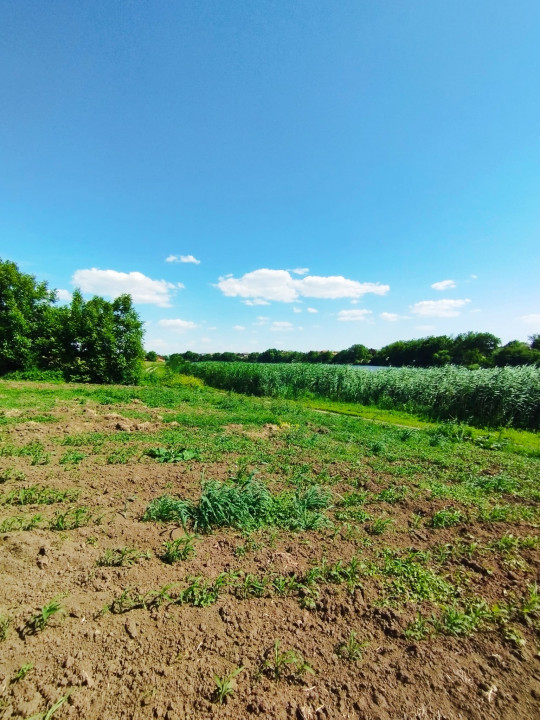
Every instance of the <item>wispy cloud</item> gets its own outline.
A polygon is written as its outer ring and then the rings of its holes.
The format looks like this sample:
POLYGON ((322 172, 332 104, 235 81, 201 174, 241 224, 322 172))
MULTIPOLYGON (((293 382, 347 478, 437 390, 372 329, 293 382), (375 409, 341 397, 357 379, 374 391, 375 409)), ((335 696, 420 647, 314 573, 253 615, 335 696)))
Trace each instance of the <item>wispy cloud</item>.
POLYGON ((409 319, 408 316, 403 316, 395 313, 383 312, 378 316, 383 320, 389 322, 395 322, 399 320, 409 319))
POLYGON ((292 323, 285 321, 273 321, 269 329, 274 332, 279 331, 291 331, 295 328, 292 323))
POLYGON ((312 314, 320 312, 318 310, 314 308, 309 307, 306 309, 308 313, 312 313, 312 314))
POLYGON ((171 254, 166 258, 166 262, 173 263, 185 263, 200 264, 201 261, 197 259, 192 255, 175 255, 171 254))
POLYGON ((172 318, 170 319, 161 319, 158 321, 158 325, 165 328, 176 331, 183 331, 193 329, 199 327, 196 323, 178 318, 172 318))
POLYGON ((235 331, 245 331, 246 328, 244 326, 240 325, 237 325, 233 326, 233 328, 235 331))
POLYGON ((540 313, 531 313, 533 314, 528 314, 520 317, 521 321, 527 324, 536 325, 540 330, 540 313))
POLYGON ((433 283, 430 287, 438 291, 442 291, 455 288, 457 283, 451 279, 447 279, 449 280, 445 280, 433 283))
POLYGON ((124 273, 113 270, 101 270, 93 268, 77 270, 73 275, 72 282, 76 287, 80 287, 82 292, 111 297, 115 298, 122 294, 131 294, 134 303, 147 304, 153 304, 163 307, 171 307, 172 292, 184 286, 180 283, 175 284, 162 280, 154 280, 139 272, 124 273))
POLYGON ((245 298, 252 301, 261 300, 283 302, 292 302, 302 297, 326 299, 357 298, 369 293, 383 295, 388 292, 390 286, 367 282, 363 283, 340 276, 307 276, 301 279, 293 278, 288 270, 275 270, 263 268, 246 274, 239 278, 231 276, 220 277, 217 286, 225 296, 245 298))
POLYGON ((372 314, 372 311, 365 309, 354 309, 352 310, 343 310, 338 313, 338 321, 345 322, 356 322, 365 320, 368 315, 372 314))
POLYGON ((462 308, 471 301, 468 299, 443 299, 436 301, 430 301, 432 300, 418 302, 411 306, 411 311, 416 315, 426 317, 437 317, 446 318, 459 316, 462 308))
POLYGON ((307 275, 305 274, 309 273, 309 268, 295 268, 297 269, 293 269, 292 272, 298 275, 307 275))

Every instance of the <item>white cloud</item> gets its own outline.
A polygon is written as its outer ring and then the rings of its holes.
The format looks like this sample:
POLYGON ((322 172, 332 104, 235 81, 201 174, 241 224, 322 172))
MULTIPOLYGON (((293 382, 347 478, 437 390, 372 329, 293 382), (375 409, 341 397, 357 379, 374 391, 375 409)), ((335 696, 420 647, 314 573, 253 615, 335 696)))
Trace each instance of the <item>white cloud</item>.
POLYGON ((259 306, 270 305, 269 301, 260 298, 256 298, 252 300, 245 300, 241 302, 247 306, 259 306))
POLYGON ((160 319, 157 324, 162 327, 168 328, 177 331, 183 331, 195 328, 199 326, 196 323, 178 318, 170 319, 160 319))
POLYGON ((297 313, 302 313, 302 309, 296 306, 293 307, 293 312, 299 314, 297 313))
POLYGON ((82 292, 114 297, 127 293, 131 295, 134 303, 153 304, 163 307, 171 307, 171 293, 179 286, 164 280, 154 280, 139 272, 124 273, 113 270, 101 270, 93 268, 75 271, 71 281, 74 285, 81 288, 82 292))
POLYGON ((293 269, 292 272, 299 275, 305 275, 309 272, 309 268, 295 268, 297 269, 293 269))
POLYGON ((56 292, 57 298, 59 301, 64 302, 71 302, 72 298, 72 295, 68 290, 64 289, 58 289, 56 292))
POLYGON ((181 256, 174 255, 170 255, 166 258, 166 262, 173 263, 187 263, 200 264, 201 261, 197 259, 192 255, 179 255, 181 256))
POLYGON ((384 320, 389 322, 393 322, 397 321, 401 318, 398 314, 394 313, 382 312, 384 313, 380 313, 380 318, 384 320))
POLYGON ((244 326, 238 325, 236 325, 232 327, 236 331, 245 331, 246 328, 244 326))
POLYGON ((418 302, 411 306, 411 310, 414 314, 425 317, 441 317, 446 318, 459 316, 461 309, 470 302, 470 299, 442 299, 437 301, 424 301, 418 302))
POLYGON ((292 323, 285 321, 274 321, 269 329, 272 331, 291 331, 295 328, 292 323))
POLYGON ((253 301, 258 300, 285 302, 292 302, 301 297, 332 299, 345 298, 358 298, 367 293, 383 295, 388 292, 390 286, 377 283, 362 283, 339 276, 307 276, 301 279, 293 278, 288 270, 275 270, 263 268, 246 274, 239 278, 231 276, 221 277, 216 285, 225 296, 246 298, 253 301))
POLYGON ((470 278, 474 280, 478 279, 478 276, 476 274, 472 274, 471 273, 470 278))
POLYGON ((430 287, 438 291, 442 291, 455 288, 457 283, 453 280, 449 279, 433 283, 430 287))
POLYGON ((521 321, 527 324, 538 325, 536 326, 540 327, 540 313, 532 313, 534 314, 530 314, 519 317, 521 321))
POLYGON ((338 320, 344 322, 354 322, 361 321, 365 320, 367 315, 371 315, 372 311, 365 309, 356 309, 352 310, 343 310, 338 313, 338 320))
POLYGON ((318 310, 314 308, 308 307, 307 310, 308 313, 318 313, 318 310))
POLYGON ((262 326, 268 324, 270 320, 270 318, 265 316, 257 316, 257 321, 252 324, 255 326, 262 326))

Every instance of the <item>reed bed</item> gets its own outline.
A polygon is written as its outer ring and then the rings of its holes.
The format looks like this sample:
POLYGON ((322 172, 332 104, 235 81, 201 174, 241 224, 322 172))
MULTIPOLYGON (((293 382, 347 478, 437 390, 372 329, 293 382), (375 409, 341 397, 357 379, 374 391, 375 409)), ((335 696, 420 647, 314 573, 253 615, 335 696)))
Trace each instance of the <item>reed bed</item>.
POLYGON ((251 395, 284 398, 300 398, 307 395, 326 398, 335 401, 357 403, 426 414, 432 419, 461 421, 480 426, 499 427, 503 426, 534 430, 540 429, 540 369, 533 366, 509 367, 472 370, 452 365, 436 368, 392 368, 373 371, 345 366, 301 364, 260 364, 213 362, 189 364, 189 373, 201 379, 209 386, 251 395))

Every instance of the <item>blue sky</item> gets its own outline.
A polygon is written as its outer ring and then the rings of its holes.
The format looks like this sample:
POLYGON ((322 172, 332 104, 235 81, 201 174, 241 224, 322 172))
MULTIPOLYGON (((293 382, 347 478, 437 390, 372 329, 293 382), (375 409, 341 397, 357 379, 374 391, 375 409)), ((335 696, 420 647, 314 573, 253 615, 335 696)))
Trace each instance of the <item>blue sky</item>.
POLYGON ((286 349, 341 349, 358 342, 377 348, 394 340, 475 330, 493 332, 505 342, 540 331, 540 4, 535 0, 491 1, 267 0, 202 0, 171 3, 156 1, 0 0, 0 255, 59 289, 63 299, 78 285, 86 296, 131 292, 146 327, 146 347, 160 352, 286 349))

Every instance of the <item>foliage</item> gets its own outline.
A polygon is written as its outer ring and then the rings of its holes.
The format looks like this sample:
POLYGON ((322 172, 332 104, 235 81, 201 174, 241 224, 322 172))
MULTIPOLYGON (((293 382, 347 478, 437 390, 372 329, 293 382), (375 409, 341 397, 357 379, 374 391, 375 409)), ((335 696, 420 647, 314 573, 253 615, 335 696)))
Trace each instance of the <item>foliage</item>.
POLYGON ((21 373, 10 377, 39 380, 57 380, 62 377, 68 380, 84 382, 132 384, 139 380, 144 352, 142 344, 143 326, 129 295, 122 295, 110 302, 96 296, 88 301, 84 300, 79 290, 75 290, 70 306, 56 306, 56 292, 48 290, 46 282, 38 282, 34 276, 20 272, 15 263, 0 260, 0 374, 21 373))

